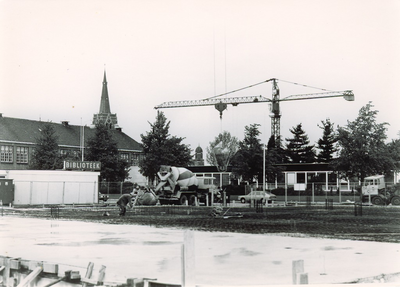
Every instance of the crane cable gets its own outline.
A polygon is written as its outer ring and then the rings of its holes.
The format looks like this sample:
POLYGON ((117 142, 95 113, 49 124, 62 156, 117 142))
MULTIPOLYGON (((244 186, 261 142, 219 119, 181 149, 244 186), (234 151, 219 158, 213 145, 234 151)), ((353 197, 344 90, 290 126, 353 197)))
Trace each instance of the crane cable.
POLYGON ((219 97, 233 93, 246 89, 262 84, 273 80, 274 79, 268 79, 270 80, 265 80, 265 81, 254 84, 243 88, 238 89, 228 92, 211 97, 203 99, 203 100, 207 100, 219 97))
MULTIPOLYGON (((303 84, 292 82, 279 79, 279 81, 288 83, 301 86, 309 88, 317 89, 325 91, 334 92, 334 91, 322 88, 315 87, 303 84)), ((277 78, 276 80, 278 80, 277 78)))
POLYGON ((267 80, 251 85, 238 89, 228 92, 211 97, 203 99, 203 100, 207 100, 212 99, 223 96, 240 91, 246 89, 259 85, 265 83, 269 82, 273 80, 277 80, 283 82, 301 86, 309 88, 317 89, 330 92, 335 92, 332 90, 321 88, 315 87, 307 85, 289 81, 273 78, 267 80))

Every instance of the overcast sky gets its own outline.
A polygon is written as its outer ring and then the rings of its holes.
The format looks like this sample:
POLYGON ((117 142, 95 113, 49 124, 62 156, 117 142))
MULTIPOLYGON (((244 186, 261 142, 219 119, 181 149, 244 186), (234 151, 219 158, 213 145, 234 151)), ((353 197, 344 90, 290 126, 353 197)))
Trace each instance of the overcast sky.
MULTIPOLYGON (((57 122, 68 120, 72 124, 90 125, 94 114, 99 112, 103 75, 106 69, 111 108, 124 132, 139 142, 155 120, 157 112, 153 107, 166 101, 202 99, 251 85, 272 78, 277 78, 282 98, 290 95, 321 91, 285 82, 293 82, 334 91, 353 90, 356 100, 350 103, 341 98, 282 102, 281 134, 283 138, 291 136, 289 129, 300 123, 314 144, 323 133, 317 125, 328 117, 336 125, 343 126, 356 118, 360 109, 371 100, 378 113, 378 122, 390 122, 387 134, 389 139, 398 138, 400 129, 400 0, 386 1, 347 0, 343 1, 260 0, 141 1, 91 0, 82 1, 4 0, 0 3, 0 47, 1 55, 0 76, 0 113, 8 117, 57 122)), ((258 103, 228 107, 221 121, 214 107, 199 107, 166 109, 162 110, 171 122, 170 131, 171 135, 185 138, 184 143, 195 149, 199 144, 204 150, 223 129, 242 140, 244 135, 244 127, 256 123, 260 124, 261 140, 267 142, 271 134, 270 105, 258 103)), ((272 83, 266 83, 229 96, 260 95, 271 99, 272 83)))

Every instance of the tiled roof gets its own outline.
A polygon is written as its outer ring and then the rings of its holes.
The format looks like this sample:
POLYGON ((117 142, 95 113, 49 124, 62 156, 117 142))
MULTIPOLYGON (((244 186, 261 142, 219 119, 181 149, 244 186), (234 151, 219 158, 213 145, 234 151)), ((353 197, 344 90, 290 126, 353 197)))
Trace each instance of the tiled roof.
MULTIPOLYGON (((35 144, 37 139, 40 135, 40 129, 45 124, 51 124, 53 127, 58 138, 58 142, 59 146, 70 146, 79 147, 80 145, 81 126, 71 125, 67 125, 56 123, 30 120, 24 119, 4 117, 0 116, 0 142, 2 141, 17 142, 29 144, 35 144)), ((117 143, 118 149, 129 150, 142 151, 142 148, 140 144, 121 131, 115 130, 111 130, 112 137, 117 143)), ((95 134, 95 129, 85 126, 84 129, 84 135, 85 139, 92 138, 95 134)))

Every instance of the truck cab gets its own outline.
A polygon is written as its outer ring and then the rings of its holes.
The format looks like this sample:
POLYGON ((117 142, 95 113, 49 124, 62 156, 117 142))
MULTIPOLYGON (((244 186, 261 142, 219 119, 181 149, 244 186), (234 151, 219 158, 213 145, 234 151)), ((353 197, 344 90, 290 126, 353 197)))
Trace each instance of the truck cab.
POLYGON ((384 175, 376 175, 374 176, 370 176, 365 178, 362 186, 362 201, 371 203, 375 205, 381 205, 385 204, 400 205, 400 184, 390 185, 386 185, 384 175))
POLYGON ((366 196, 373 195, 377 195, 379 194, 379 190, 383 190, 385 187, 385 180, 383 175, 377 175, 373 176, 370 176, 365 178, 362 186, 362 194, 366 196))

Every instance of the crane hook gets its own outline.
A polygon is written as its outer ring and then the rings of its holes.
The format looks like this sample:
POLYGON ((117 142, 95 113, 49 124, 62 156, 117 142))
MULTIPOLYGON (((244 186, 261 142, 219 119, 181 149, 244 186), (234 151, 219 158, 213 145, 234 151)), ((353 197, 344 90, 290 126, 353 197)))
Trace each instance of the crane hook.
POLYGON ((217 109, 220 113, 220 119, 222 119, 222 117, 223 111, 227 109, 227 105, 226 103, 222 103, 222 101, 216 104, 215 105, 215 109, 217 109))

